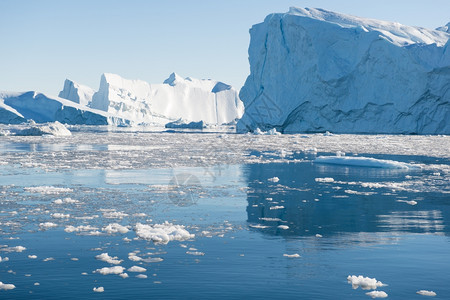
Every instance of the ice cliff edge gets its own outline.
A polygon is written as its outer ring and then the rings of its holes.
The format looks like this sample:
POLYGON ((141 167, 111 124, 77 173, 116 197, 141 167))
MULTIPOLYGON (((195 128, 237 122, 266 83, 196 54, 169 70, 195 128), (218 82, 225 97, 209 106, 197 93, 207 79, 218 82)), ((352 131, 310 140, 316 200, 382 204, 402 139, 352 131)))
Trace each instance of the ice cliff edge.
POLYGON ((261 23, 253 26, 250 31, 251 39, 249 49, 250 73, 239 95, 245 106, 245 112, 237 127, 238 132, 254 131, 257 127, 266 130, 273 128, 285 133, 298 132, 318 132, 329 131, 341 133, 383 133, 450 134, 450 59, 449 34, 445 26, 435 30, 402 25, 398 23, 359 18, 319 9, 291 8, 288 13, 271 14, 261 23))

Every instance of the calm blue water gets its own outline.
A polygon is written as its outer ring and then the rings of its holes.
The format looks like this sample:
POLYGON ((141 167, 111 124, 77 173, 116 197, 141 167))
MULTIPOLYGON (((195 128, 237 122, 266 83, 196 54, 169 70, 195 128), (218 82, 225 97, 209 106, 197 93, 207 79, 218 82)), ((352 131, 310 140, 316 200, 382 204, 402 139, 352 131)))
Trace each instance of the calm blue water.
MULTIPOLYGON (((418 290, 431 290, 437 293, 436 299, 450 299, 450 240, 449 236, 450 206, 449 186, 443 175, 424 170, 410 171, 319 165, 308 161, 295 163, 237 165, 205 168, 118 170, 84 170, 44 171, 38 168, 0 166, 0 245, 23 246, 28 249, 20 253, 0 251, 0 257, 9 257, 9 261, 0 262, 0 282, 14 284, 16 289, 0 292, 1 299, 243 299, 370 299, 361 288, 353 289, 346 279, 348 275, 364 275, 381 281, 388 285, 378 289, 388 293, 390 299, 420 299, 424 297, 416 294, 418 290), (100 229, 110 223, 134 226, 138 221, 147 225, 167 221, 184 226, 197 237, 187 241, 171 241, 165 246, 137 238, 133 229, 125 234, 91 236, 65 232, 67 226, 91 225, 100 229), (147 279, 136 278, 137 273, 128 272, 129 278, 93 273, 96 269, 112 266, 94 258, 103 251, 124 260, 120 265, 126 268, 136 265, 146 268, 147 279), (141 256, 163 258, 162 262, 144 263, 130 261, 127 254, 137 250, 141 256), (47 186, 72 189, 58 194, 45 194, 24 188, 47 186), (128 215, 120 219, 107 219, 101 209, 113 209, 128 215), (78 200, 79 204, 53 204, 54 200, 67 198, 78 200), (41 231, 38 224, 48 221, 56 223, 57 227, 41 231), (57 212, 71 215, 69 219, 55 219, 50 216, 57 212), (189 248, 204 252, 203 256, 187 255, 189 248), (93 293, 92 288, 101 286, 106 290, 102 293, 93 293), (299 258, 289 258, 283 254, 300 254, 299 258), (317 178, 333 178, 334 182, 324 182, 317 178), (267 180, 278 176, 279 182, 267 180), (417 201, 415 206, 405 201, 417 201), (36 260, 27 256, 36 255, 36 260), (50 257, 55 260, 43 261, 50 257), (145 217, 136 214, 145 213, 145 217)), ((406 157, 396 156, 397 160, 448 164, 448 161, 423 157, 406 157)))

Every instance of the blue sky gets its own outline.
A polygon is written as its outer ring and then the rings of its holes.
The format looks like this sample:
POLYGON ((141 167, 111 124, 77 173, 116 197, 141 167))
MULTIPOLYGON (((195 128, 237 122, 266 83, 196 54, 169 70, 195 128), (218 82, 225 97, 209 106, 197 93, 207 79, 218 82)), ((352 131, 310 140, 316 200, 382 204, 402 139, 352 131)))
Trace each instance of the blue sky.
POLYGON ((279 0, 225 0, 221 1, 205 0, 140 1, 136 0, 121 1, 85 0, 70 1, 60 0, 0 0, 0 91, 21 91, 36 90, 55 95, 62 89, 64 79, 68 78, 97 89, 103 72, 117 73, 125 78, 140 79, 153 83, 160 83, 174 71, 185 77, 210 78, 220 80, 240 88, 249 72, 248 57, 249 29, 253 24, 262 22, 267 14, 274 12, 286 12, 290 6, 322 8, 363 17, 396 21, 404 24, 432 28, 444 25, 450 21, 450 6, 448 0, 427 0, 423 1, 407 0, 342 0, 291 1, 279 0))

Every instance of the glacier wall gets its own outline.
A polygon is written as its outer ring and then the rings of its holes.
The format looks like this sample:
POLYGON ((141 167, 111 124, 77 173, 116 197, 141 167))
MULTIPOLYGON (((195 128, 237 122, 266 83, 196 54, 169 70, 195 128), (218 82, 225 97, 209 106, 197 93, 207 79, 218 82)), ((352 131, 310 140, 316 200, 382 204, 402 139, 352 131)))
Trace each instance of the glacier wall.
POLYGON ((245 113, 237 125, 237 132, 254 131, 257 127, 266 130, 273 128, 285 133, 306 132, 371 133, 438 134, 450 134, 450 54, 448 25, 435 30, 407 26, 396 23, 359 18, 317 9, 291 8, 288 13, 268 15, 262 23, 253 26, 250 31, 251 39, 249 50, 250 73, 239 95, 245 106, 245 113))

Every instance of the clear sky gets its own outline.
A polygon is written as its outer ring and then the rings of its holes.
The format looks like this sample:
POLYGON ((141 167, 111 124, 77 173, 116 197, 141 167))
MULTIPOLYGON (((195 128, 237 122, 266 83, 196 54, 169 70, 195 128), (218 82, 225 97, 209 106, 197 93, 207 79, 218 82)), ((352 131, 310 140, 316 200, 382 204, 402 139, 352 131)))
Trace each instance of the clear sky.
POLYGON ((290 6, 322 8, 362 17, 388 20, 421 27, 434 28, 444 25, 450 21, 450 0, 310 0, 221 0, 173 0, 169 1, 137 0, 118 1, 114 0, 0 0, 0 91, 22 91, 35 90, 55 95, 62 89, 65 77, 97 89, 103 72, 115 73, 129 79, 140 79, 153 83, 161 83, 173 71, 185 77, 212 78, 231 84, 239 89, 243 84, 249 72, 248 58, 249 28, 254 24, 262 22, 267 14, 274 12, 287 12, 290 6))

